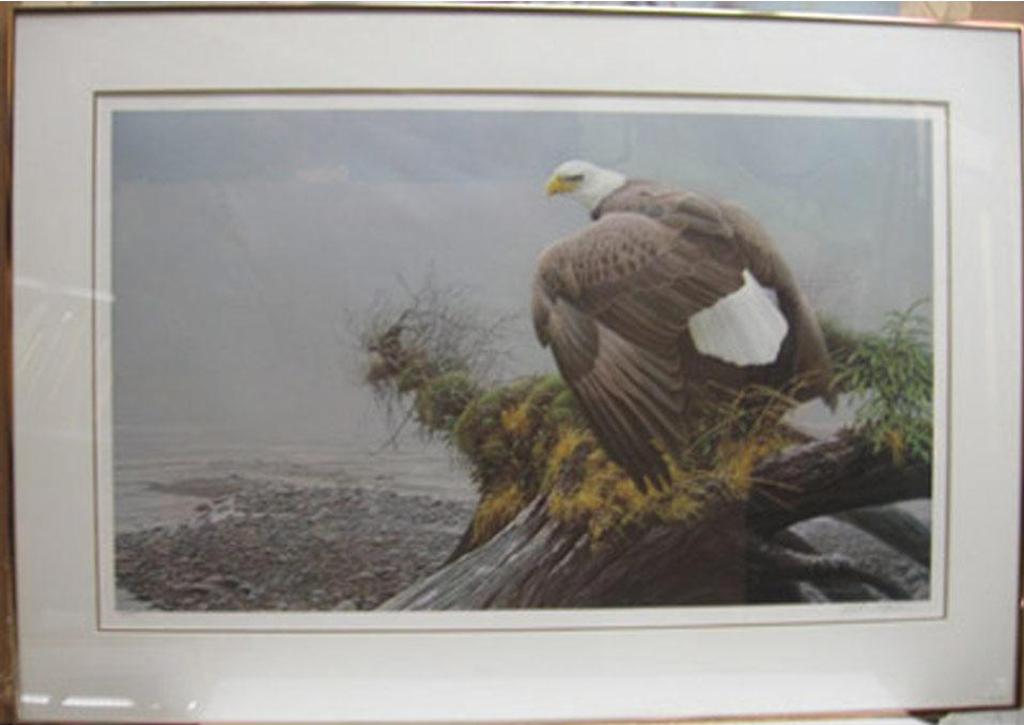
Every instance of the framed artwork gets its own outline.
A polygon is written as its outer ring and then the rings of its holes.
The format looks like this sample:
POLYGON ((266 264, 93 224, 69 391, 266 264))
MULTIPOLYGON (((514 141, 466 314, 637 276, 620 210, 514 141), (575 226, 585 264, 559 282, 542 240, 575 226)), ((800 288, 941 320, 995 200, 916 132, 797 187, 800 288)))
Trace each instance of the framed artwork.
POLYGON ((722 16, 633 10, 341 6, 320 9, 9 11, 11 125, 9 298, 11 487, 17 627, 17 711, 25 721, 368 721, 620 719, 938 710, 1015 704, 1019 661, 1021 322, 1020 29, 722 16))

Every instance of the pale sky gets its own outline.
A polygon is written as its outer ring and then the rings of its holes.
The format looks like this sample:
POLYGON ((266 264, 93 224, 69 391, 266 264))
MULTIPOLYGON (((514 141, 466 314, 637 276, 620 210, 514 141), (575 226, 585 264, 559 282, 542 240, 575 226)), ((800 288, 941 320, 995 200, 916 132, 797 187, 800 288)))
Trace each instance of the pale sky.
POLYGON ((931 293, 931 142, 927 124, 910 120, 718 115, 429 111, 292 111, 122 111, 115 113, 113 136, 114 417, 118 430, 189 430, 212 438, 318 442, 381 434, 380 417, 359 378, 359 357, 346 322, 382 293, 400 299, 399 278, 414 286, 430 271, 440 284, 457 284, 485 314, 517 314, 504 373, 510 376, 554 369, 548 352, 538 347, 529 324, 529 291, 536 255, 551 242, 589 223, 585 211, 566 198, 547 199, 542 188, 551 170, 562 160, 577 158, 731 199, 755 214, 770 231, 816 309, 859 329, 876 329, 887 311, 905 308, 931 293))

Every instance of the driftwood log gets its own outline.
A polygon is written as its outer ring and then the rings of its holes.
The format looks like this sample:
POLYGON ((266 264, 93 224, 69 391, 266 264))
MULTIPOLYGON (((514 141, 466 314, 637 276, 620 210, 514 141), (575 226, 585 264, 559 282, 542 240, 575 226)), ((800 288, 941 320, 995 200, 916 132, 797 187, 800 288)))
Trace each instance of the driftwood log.
MULTIPOLYGON (((884 590, 885 583, 874 581, 841 557, 802 556, 789 547, 787 557, 774 556, 769 541, 797 522, 825 515, 842 514, 851 522, 891 542, 903 537, 914 558, 927 560, 927 532, 899 528, 899 518, 856 514, 867 507, 930 496, 930 465, 922 464, 897 465, 887 454, 875 454, 851 434, 796 446, 761 462, 754 472, 753 480, 771 482, 753 486, 749 497, 739 500, 723 482, 709 478, 701 488, 705 498, 699 515, 671 524, 657 523, 594 543, 585 530, 549 517, 546 495, 539 495, 497 535, 385 603, 382 608, 416 610, 640 606, 743 603, 751 601, 752 567, 762 578, 797 568, 799 577, 824 580, 845 575, 884 590)), ((886 593, 898 598, 899 590, 886 593)))

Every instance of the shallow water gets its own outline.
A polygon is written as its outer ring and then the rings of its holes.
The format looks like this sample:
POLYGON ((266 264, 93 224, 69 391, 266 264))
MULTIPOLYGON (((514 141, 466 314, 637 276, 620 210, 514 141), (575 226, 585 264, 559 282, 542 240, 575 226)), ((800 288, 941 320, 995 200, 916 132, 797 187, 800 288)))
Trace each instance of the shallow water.
POLYGON ((151 440, 119 446, 119 455, 115 465, 115 512, 117 533, 182 523, 194 517, 198 507, 239 490, 248 483, 273 482, 297 486, 364 486, 404 493, 429 495, 444 500, 474 501, 476 490, 467 471, 442 444, 409 438, 393 446, 382 447, 379 443, 256 445, 189 445, 151 440))

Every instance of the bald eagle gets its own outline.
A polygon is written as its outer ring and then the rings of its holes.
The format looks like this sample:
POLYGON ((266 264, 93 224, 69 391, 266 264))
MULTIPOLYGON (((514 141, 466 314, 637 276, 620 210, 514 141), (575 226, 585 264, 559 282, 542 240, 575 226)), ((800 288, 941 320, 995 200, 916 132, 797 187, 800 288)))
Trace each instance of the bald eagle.
POLYGON ((532 316, 538 341, 551 349, 560 372, 575 395, 603 448, 642 489, 667 483, 668 471, 663 454, 681 451, 694 431, 694 419, 702 402, 717 391, 737 391, 752 384, 783 388, 798 378, 800 399, 822 396, 833 405, 829 390, 830 364, 821 329, 795 279, 762 226, 737 206, 650 181, 632 179, 584 161, 574 160, 558 165, 547 183, 548 195, 565 194, 589 210, 592 224, 549 247, 540 256, 533 285, 532 316))

